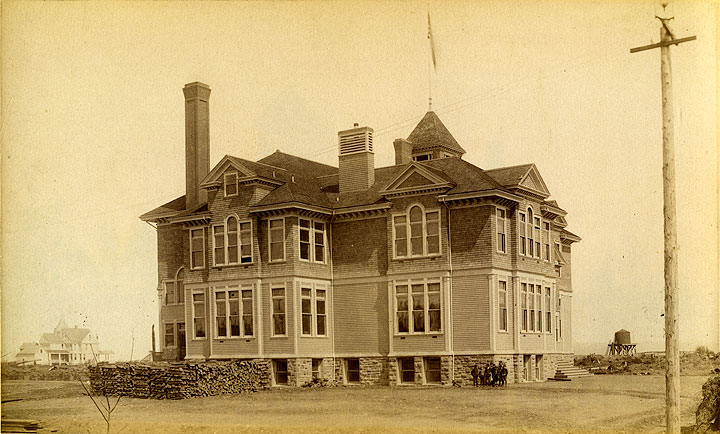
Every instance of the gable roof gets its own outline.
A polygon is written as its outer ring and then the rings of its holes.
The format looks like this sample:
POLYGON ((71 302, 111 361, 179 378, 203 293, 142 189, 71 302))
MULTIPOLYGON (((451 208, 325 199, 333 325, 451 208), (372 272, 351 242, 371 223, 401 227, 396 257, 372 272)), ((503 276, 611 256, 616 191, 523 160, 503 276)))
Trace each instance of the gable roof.
POLYGON ((526 164, 501 168, 488 170, 487 174, 494 178, 498 182, 504 186, 510 188, 519 188, 528 190, 543 197, 548 197, 550 193, 535 164, 526 164))
POLYGON ((32 342, 25 342, 20 346, 20 350, 17 354, 26 354, 24 355, 30 354, 34 354, 38 352, 39 348, 40 347, 38 343, 32 342))
POLYGON ((428 111, 416 126, 407 139, 412 145, 413 153, 420 151, 437 147, 442 147, 453 151, 462 154, 466 152, 458 143, 439 118, 433 111, 428 111))
POLYGON ((89 334, 90 330, 86 328, 80 328, 74 327, 76 328, 66 328, 62 329, 62 334, 72 343, 78 344, 82 342, 85 338, 89 334))

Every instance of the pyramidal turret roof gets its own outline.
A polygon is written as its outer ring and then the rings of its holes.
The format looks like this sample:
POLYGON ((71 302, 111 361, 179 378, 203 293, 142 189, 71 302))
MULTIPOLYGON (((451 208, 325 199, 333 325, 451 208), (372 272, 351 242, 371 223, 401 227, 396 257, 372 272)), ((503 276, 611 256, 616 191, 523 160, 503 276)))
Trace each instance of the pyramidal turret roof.
POLYGON ((447 149, 462 154, 466 152, 458 143, 433 110, 428 111, 408 137, 407 140, 413 144, 413 152, 439 147, 447 149))

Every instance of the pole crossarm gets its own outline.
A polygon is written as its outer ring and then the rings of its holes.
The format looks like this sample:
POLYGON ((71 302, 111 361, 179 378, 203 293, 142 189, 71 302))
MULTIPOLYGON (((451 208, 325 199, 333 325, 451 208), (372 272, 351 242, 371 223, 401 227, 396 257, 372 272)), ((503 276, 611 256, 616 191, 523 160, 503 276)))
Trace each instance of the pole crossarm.
POLYGON ((666 41, 661 41, 661 42, 644 46, 633 48, 630 49, 630 53, 633 53, 661 47, 680 44, 680 43, 692 41, 697 39, 696 36, 687 37, 678 39, 673 39, 666 41))

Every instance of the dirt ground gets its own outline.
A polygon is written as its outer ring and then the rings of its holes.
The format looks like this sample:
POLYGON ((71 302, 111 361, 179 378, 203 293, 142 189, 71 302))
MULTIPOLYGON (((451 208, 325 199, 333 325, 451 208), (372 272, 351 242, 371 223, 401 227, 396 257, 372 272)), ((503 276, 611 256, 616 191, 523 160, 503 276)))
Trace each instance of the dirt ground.
MULTIPOLYGON (((529 432, 662 432, 664 427, 664 377, 604 375, 563 382, 552 382, 510 385, 505 388, 373 387, 349 387, 306 389, 275 389, 251 394, 170 401, 161 401, 123 398, 113 414, 111 433, 128 433, 358 433, 529 432)), ((2 404, 2 417, 38 419, 44 427, 56 429, 61 433, 105 433, 105 423, 77 382, 8 380, 2 382, 2 400, 23 398, 24 400, 2 404)), ((685 426, 694 424, 694 413, 700 398, 701 385, 707 377, 683 376, 681 394, 681 423, 685 426)))

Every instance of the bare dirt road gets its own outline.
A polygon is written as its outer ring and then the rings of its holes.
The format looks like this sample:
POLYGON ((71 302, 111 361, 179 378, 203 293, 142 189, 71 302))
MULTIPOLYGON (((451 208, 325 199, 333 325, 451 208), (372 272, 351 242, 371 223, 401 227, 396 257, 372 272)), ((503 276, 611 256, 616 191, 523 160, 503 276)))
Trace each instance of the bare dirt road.
MULTIPOLYGON (((170 401, 161 401, 123 398, 113 416, 111 433, 358 433, 529 432, 661 432, 664 428, 664 376, 620 376, 604 375, 564 382, 553 382, 511 385, 505 388, 373 387, 343 387, 319 389, 276 389, 250 394, 170 401)), ((59 432, 86 433, 105 432, 105 423, 77 382, 3 381, 2 399, 24 398, 20 401, 7 403, 2 406, 2 417, 36 419, 59 432)), ((682 380, 681 401, 682 426, 694 424, 694 412, 700 397, 701 386, 707 377, 683 376, 682 380)))

